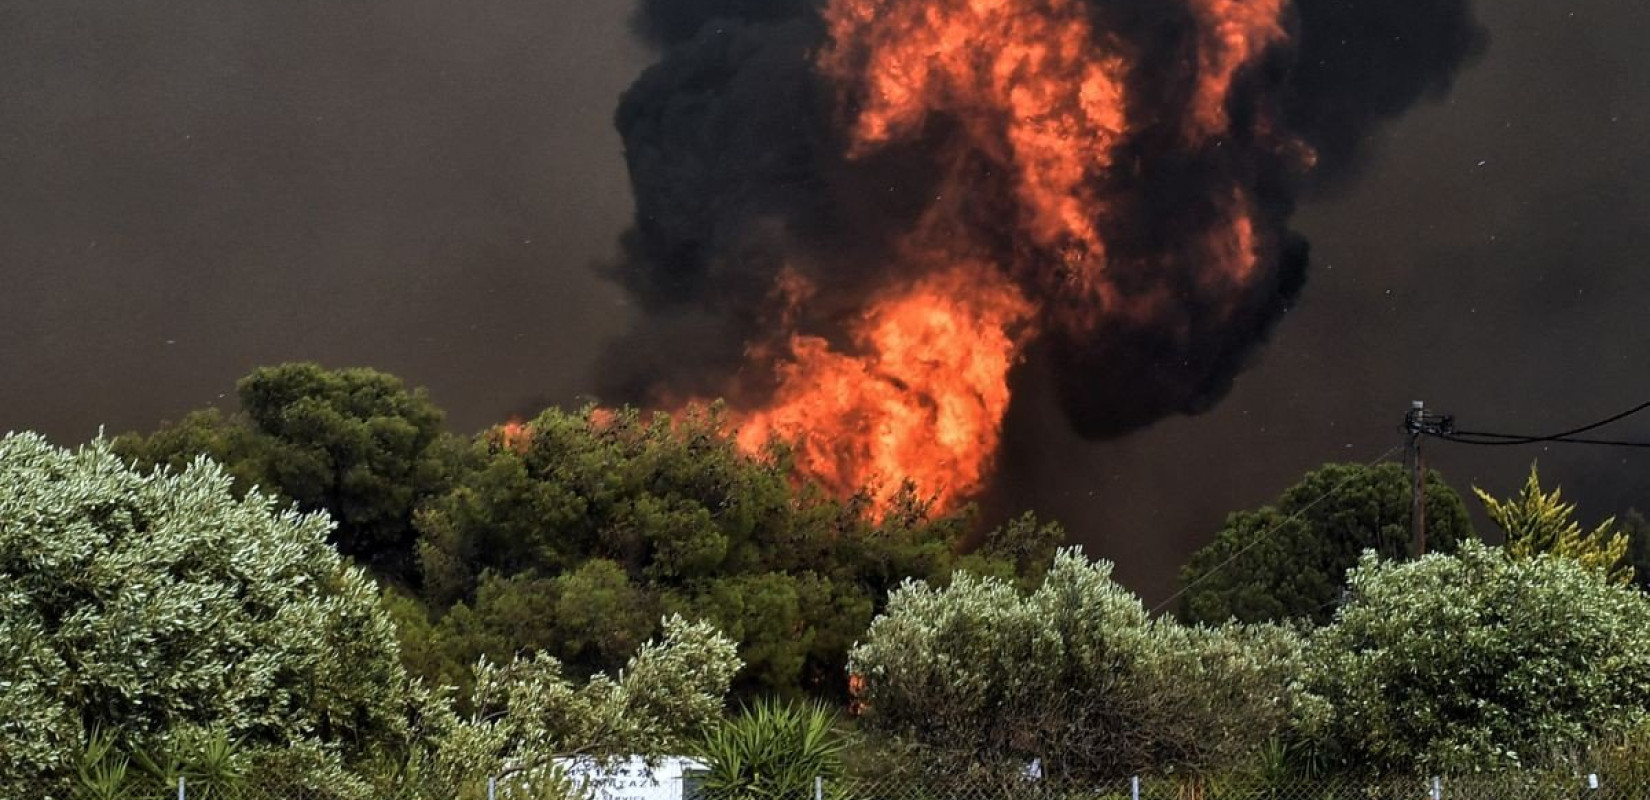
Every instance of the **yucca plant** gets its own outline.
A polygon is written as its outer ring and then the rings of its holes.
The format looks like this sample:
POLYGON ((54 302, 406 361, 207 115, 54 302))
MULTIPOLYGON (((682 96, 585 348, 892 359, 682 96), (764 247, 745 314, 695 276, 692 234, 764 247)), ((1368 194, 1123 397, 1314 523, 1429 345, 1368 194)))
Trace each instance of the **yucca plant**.
POLYGON ((212 792, 215 797, 240 787, 246 780, 245 761, 240 742, 230 738, 228 730, 221 726, 195 731, 181 739, 178 746, 189 769, 190 781, 212 792))
POLYGON ((78 781, 74 796, 79 800, 116 800, 127 794, 129 759, 115 750, 116 740, 111 732, 95 729, 89 736, 76 766, 78 781))
POLYGON ((209 800, 222 797, 243 787, 246 779, 244 764, 245 758, 240 741, 231 738, 223 726, 214 726, 207 728, 189 728, 177 733, 155 748, 134 748, 130 754, 141 771, 142 779, 139 783, 150 796, 165 797, 176 787, 180 778, 188 782, 190 796, 209 800))
POLYGON ((837 714, 821 702, 797 703, 762 699, 706 732, 692 747, 691 754, 706 764, 708 770, 701 781, 705 800, 808 800, 813 797, 816 777, 830 782, 842 775, 847 737, 837 728, 837 714))
POLYGON ((231 739, 224 728, 216 726, 211 728, 186 730, 155 748, 136 747, 122 741, 112 730, 95 729, 89 733, 76 765, 74 797, 78 800, 141 800, 170 797, 181 777, 188 782, 190 796, 211 799, 240 788, 245 779, 244 760, 239 743, 231 739))
POLYGON ((180 777, 187 779, 189 774, 183 754, 175 747, 164 746, 156 749, 137 748, 132 751, 131 756, 139 768, 142 784, 157 792, 176 785, 180 777))

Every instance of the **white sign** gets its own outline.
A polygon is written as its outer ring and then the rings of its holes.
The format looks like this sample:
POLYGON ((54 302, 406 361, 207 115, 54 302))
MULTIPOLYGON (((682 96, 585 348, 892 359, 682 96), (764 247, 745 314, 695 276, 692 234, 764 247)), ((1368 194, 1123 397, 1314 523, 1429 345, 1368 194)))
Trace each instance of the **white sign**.
POLYGON ((705 765, 698 761, 683 757, 664 757, 655 761, 651 767, 642 757, 633 756, 627 759, 603 762, 584 759, 559 759, 556 763, 563 769, 574 784, 582 790, 581 795, 592 800, 683 800, 683 778, 686 773, 705 769, 705 765))

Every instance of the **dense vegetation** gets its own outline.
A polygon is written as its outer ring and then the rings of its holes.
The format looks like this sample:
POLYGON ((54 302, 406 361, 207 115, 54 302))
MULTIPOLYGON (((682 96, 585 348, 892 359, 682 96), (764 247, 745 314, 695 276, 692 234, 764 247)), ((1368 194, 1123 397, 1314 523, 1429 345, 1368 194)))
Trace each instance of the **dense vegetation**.
POLYGON ((314 364, 298 363, 258 369, 238 383, 241 414, 227 415, 216 409, 197 411, 147 437, 129 434, 116 440, 115 449, 144 468, 165 465, 177 470, 206 454, 234 476, 237 494, 255 487, 297 503, 305 511, 326 511, 336 525, 330 540, 345 555, 373 568, 381 577, 406 578, 412 575, 416 534, 411 523, 416 505, 451 481, 453 440, 442 433, 443 414, 422 391, 408 391, 399 379, 368 369, 325 370, 314 364))
POLYGON ((418 518, 423 602, 441 615, 424 641, 407 640, 409 655, 451 666, 522 647, 553 653, 572 668, 588 672, 608 668, 636 643, 652 635, 662 612, 709 620, 742 643, 740 687, 745 693, 841 693, 845 653, 898 582, 910 576, 941 580, 959 565, 1006 575, 1039 570, 1062 534, 1027 519, 998 531, 972 556, 960 556, 967 521, 960 517, 933 518, 910 492, 893 512, 872 520, 862 498, 839 502, 793 484, 781 452, 770 460, 753 459, 737 451, 713 412, 645 418, 635 412, 570 414, 552 410, 532 421, 519 442, 480 441, 470 455, 472 466, 450 491, 431 499, 418 518))
POLYGON ((1138 598, 1112 580, 1110 564, 1090 561, 1074 550, 1062 552, 1040 586, 1027 595, 1001 579, 960 575, 944 589, 913 581, 901 589, 853 652, 850 668, 863 679, 869 725, 945 753, 961 768, 980 763, 1007 768, 1040 758, 1054 776, 1093 779, 1174 769, 1206 772, 1231 766, 1266 743, 1290 719, 1293 709, 1290 684, 1299 670, 1302 639, 1296 631, 1273 626, 1185 627, 1168 618, 1150 619, 1138 598))
POLYGON ((0 707, 0 786, 32 786, 77 768, 90 775, 117 776, 134 760, 157 772, 170 755, 204 741, 234 742, 242 759, 256 761, 297 783, 327 786, 350 797, 370 795, 370 781, 394 782, 417 773, 421 786, 439 795, 523 760, 566 752, 609 753, 679 747, 718 716, 737 663, 734 644, 707 624, 667 619, 662 640, 639 647, 616 678, 569 679, 555 659, 543 654, 477 664, 473 690, 458 704, 449 692, 409 681, 402 669, 391 621, 371 580, 325 543, 332 524, 324 517, 283 509, 254 489, 237 498, 224 471, 204 458, 178 473, 130 471, 103 441, 69 452, 27 433, 0 438, 0 707))
POLYGON ((708 758, 717 784, 742 795, 790 794, 815 773, 911 774, 922 781, 1023 773, 1031 761, 1050 779, 1102 780, 1146 771, 1184 776, 1373 776, 1571 765, 1583 754, 1645 751, 1650 718, 1650 601, 1630 582, 1650 551, 1639 515, 1583 530, 1572 507, 1535 477, 1512 499, 1477 494, 1509 545, 1477 544, 1460 498, 1437 473, 1427 476, 1430 556, 1409 559, 1408 482, 1396 466, 1325 465, 1268 507, 1237 513, 1189 566, 1182 618, 1155 617, 1098 562, 1060 547, 1062 532, 1029 516, 980 534, 969 514, 934 515, 913 488, 882 514, 864 497, 834 498, 793 477, 783 441, 756 457, 735 448, 715 407, 666 417, 629 410, 557 410, 465 440, 441 430, 441 414, 424 395, 379 372, 287 365, 259 370, 240 383, 241 412, 199 412, 158 431, 63 451, 28 433, 0 439, 0 782, 163 783, 176 770, 226 781, 252 770, 344 799, 466 796, 496 773, 556 796, 555 756, 693 752, 708 758))
POLYGON ((404 686, 390 622, 378 607, 375 587, 360 570, 345 565, 323 537, 329 525, 324 517, 277 510, 256 491, 235 500, 219 468, 204 460, 179 474, 139 474, 127 470, 102 442, 76 452, 58 450, 34 435, 0 439, 0 567, 6 579, 0 616, 0 683, 0 775, 17 776, 51 763, 91 730, 117 731, 128 742, 145 743, 194 727, 220 726, 244 742, 285 745, 298 741, 381 743, 394 737, 404 686))
POLYGON ((1320 740, 1341 762, 1361 768, 1391 771, 1452 771, 1540 765, 1606 736, 1641 729, 1650 713, 1650 604, 1640 592, 1614 585, 1605 571, 1560 555, 1521 556, 1469 542, 1453 557, 1430 556, 1411 563, 1394 563, 1367 554, 1350 578, 1350 599, 1334 622, 1314 635, 1306 689, 1321 699, 1320 740))
MULTIPOLYGON (((1332 618, 1345 586, 1347 572, 1368 549, 1388 559, 1407 558, 1414 552, 1409 518, 1413 495, 1409 476, 1400 465, 1329 464, 1307 475, 1301 482, 1285 491, 1276 504, 1231 514, 1212 542, 1194 554, 1181 574, 1186 587, 1181 614, 1188 620, 1215 624, 1231 619, 1250 622, 1302 619, 1321 624, 1332 618)), ((1474 533, 1465 507, 1456 492, 1435 472, 1427 473, 1425 508, 1429 549, 1446 553, 1474 533)))
POLYGON ((753 458, 736 450, 714 408, 678 416, 644 416, 635 411, 549 410, 524 425, 491 430, 466 443, 438 432, 441 414, 421 392, 373 370, 327 371, 311 363, 258 369, 239 384, 243 414, 199 412, 147 436, 123 435, 114 446, 141 468, 182 465, 203 454, 223 463, 243 493, 256 485, 337 520, 334 544, 397 588, 390 600, 408 669, 431 682, 469 687, 476 659, 507 660, 518 652, 551 654, 576 677, 617 669, 669 613, 710 621, 741 644, 740 694, 845 695, 845 652, 900 581, 910 577, 942 581, 960 566, 982 574, 1036 578, 1064 534, 1025 516, 988 534, 965 556, 968 515, 934 516, 916 493, 907 490, 891 512, 873 518, 867 497, 836 499, 794 481, 779 442, 768 458, 753 458))

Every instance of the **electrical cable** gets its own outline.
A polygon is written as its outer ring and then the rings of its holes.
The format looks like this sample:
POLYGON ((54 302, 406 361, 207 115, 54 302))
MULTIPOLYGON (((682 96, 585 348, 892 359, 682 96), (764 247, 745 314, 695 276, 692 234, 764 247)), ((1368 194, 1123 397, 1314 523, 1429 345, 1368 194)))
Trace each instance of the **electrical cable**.
MULTIPOLYGON (((1488 432, 1450 430, 1424 430, 1419 432, 1430 437, 1461 444, 1488 446, 1510 446, 1543 443, 1561 443, 1650 448, 1650 442, 1642 442, 1578 437, 1577 435, 1602 427, 1650 409, 1650 400, 1601 420, 1553 434, 1537 436, 1488 432)), ((1217 574, 1311 509, 1338 491, 1356 476, 1349 476, 1259 536, 1232 555, 1152 608, 1149 613, 1156 614, 1205 580, 1217 574)), ((1404 446, 1399 444, 1363 465, 1369 467, 1385 460, 1404 446)))
MULTIPOLYGON (((1197 578, 1151 609, 1148 613, 1155 614, 1208 578, 1216 574, 1255 547, 1259 545, 1283 528, 1360 476, 1355 474, 1348 476, 1265 532, 1227 559, 1197 578)), ((1405 446, 1401 444, 1389 449, 1361 466, 1368 468, 1382 462, 1405 446)))
POLYGON ((1650 442, 1570 437, 1543 437, 1533 440, 1527 437, 1503 434, 1474 433, 1470 435, 1481 438, 1463 438, 1458 434, 1454 435, 1428 432, 1428 436, 1449 442, 1469 445, 1494 446, 1523 445, 1545 443, 1570 444, 1580 444, 1604 446, 1643 448, 1650 448, 1650 442), (1495 439, 1488 442, 1482 439, 1495 439))
POLYGON ((1568 430, 1543 436, 1535 436, 1454 430, 1447 433, 1428 431, 1428 435, 1460 443, 1503 446, 1565 441, 1588 444, 1606 444, 1616 446, 1650 446, 1650 443, 1635 443, 1610 440, 1586 440, 1570 438, 1578 434, 1599 428, 1626 418, 1650 408, 1650 400, 1624 411, 1595 422, 1568 430), (1469 438, 1486 438, 1498 441, 1470 441, 1469 438))

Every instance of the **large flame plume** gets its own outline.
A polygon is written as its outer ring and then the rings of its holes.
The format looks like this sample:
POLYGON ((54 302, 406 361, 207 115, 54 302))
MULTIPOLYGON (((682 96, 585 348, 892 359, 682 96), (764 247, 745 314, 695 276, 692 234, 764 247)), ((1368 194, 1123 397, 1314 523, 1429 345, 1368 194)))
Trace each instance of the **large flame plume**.
MULTIPOLYGON (((1108 315, 1155 317, 1164 297, 1130 298, 1116 288, 1107 269, 1107 246, 1097 221, 1109 207, 1102 179, 1113 167, 1114 150, 1132 129, 1126 85, 1129 61, 1124 49, 1096 35, 1080 0, 831 0, 824 13, 831 42, 818 61, 835 85, 848 123, 848 158, 859 158, 892 142, 918 139, 930 118, 945 114, 959 125, 957 134, 945 144, 937 198, 897 253, 917 266, 892 271, 919 276, 872 293, 861 316, 849 324, 850 346, 839 352, 818 336, 794 335, 787 354, 773 363, 779 382, 767 405, 739 415, 741 443, 755 450, 775 435, 798 443, 800 468, 840 492, 875 485, 885 499, 897 481, 908 480, 946 506, 978 492, 988 476, 1009 399, 1008 378, 1024 338, 1016 333, 1038 309, 1011 282, 1018 279, 1059 298, 1069 324, 1085 326, 1108 315), (1004 226, 1012 238, 996 263, 971 263, 953 253, 960 243, 989 251, 963 213, 974 187, 966 176, 983 161, 1006 177, 1012 200, 1004 226)), ((1233 76, 1281 34, 1278 2, 1199 1, 1198 18, 1208 44, 1185 135, 1194 143, 1225 132, 1225 98, 1233 76)), ((1247 201, 1239 189, 1227 215, 1211 233, 1209 273, 1239 283, 1251 275, 1256 254, 1247 201)))
MULTIPOLYGON (((1045 365, 1076 429, 1091 436, 1121 433, 1169 413, 1199 411, 1223 394, 1250 350, 1295 298, 1305 263, 1303 242, 1286 228, 1294 197, 1315 166, 1331 174, 1351 163, 1360 146, 1340 140, 1400 111, 1383 93, 1370 112, 1356 91, 1331 106, 1298 88, 1301 76, 1344 67, 1327 54, 1315 65, 1297 60, 1307 37, 1335 32, 1351 50, 1367 38, 1324 0, 936 0, 678 0, 690 10, 643 0, 642 27, 671 48, 626 96, 620 114, 639 212, 616 275, 643 304, 644 323, 615 349, 615 390, 666 406, 688 397, 726 396, 740 445, 757 452, 775 438, 793 443, 798 469, 842 494, 868 487, 885 503, 905 480, 946 508, 967 501, 989 486, 1017 376, 1028 359, 1045 365)), ((1387 31, 1444 20, 1463 32, 1398 73, 1402 86, 1447 80, 1478 37, 1462 0, 1415 0, 1424 13, 1387 31)))
POLYGON ((959 263, 878 295, 851 328, 851 349, 838 352, 823 338, 798 334, 789 339, 788 352, 774 362, 778 384, 768 405, 735 414, 740 446, 759 453, 774 436, 795 443, 799 469, 843 496, 867 488, 884 503, 908 480, 944 508, 973 495, 984 485, 1010 398, 1007 376, 1016 360, 1031 307, 1015 286, 988 265, 959 263))

